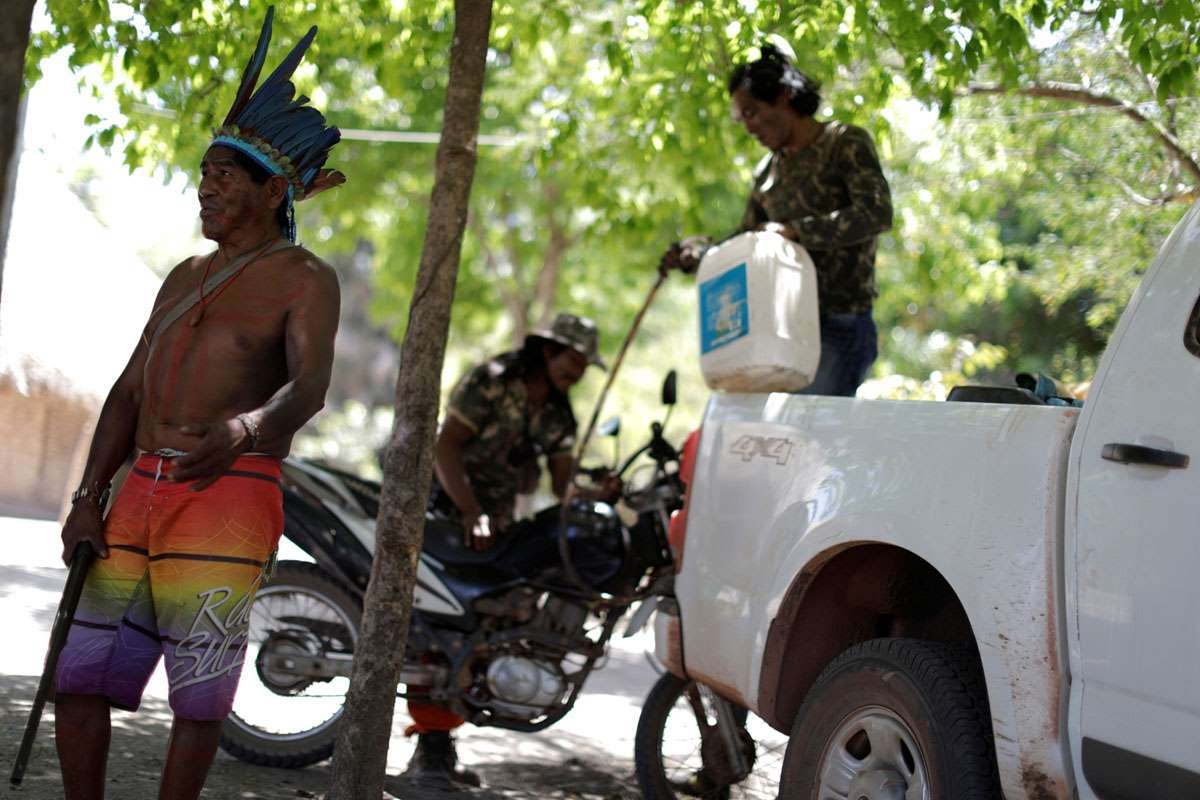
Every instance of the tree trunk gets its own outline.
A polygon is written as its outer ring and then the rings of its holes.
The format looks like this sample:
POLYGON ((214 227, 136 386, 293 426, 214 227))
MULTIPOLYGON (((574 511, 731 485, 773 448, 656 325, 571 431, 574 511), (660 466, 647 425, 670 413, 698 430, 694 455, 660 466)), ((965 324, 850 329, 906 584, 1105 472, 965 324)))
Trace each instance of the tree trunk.
POLYGON ((377 800, 381 796, 397 686, 409 625, 418 556, 423 539, 424 512, 431 482, 441 371, 476 159, 476 147, 492 7, 492 0, 455 0, 455 27, 443 124, 425 238, 401 356, 397 386, 395 423, 386 454, 376 548, 344 717, 337 737, 330 797, 339 800, 377 800))
POLYGON ((0 15, 0 288, 2 288, 3 270, 15 186, 16 170, 19 153, 20 125, 22 109, 21 103, 25 56, 30 34, 30 27, 35 0, 9 0, 4 14, 0 15))
POLYGON ((548 328, 555 316, 561 263, 572 245, 563 228, 552 219, 549 224, 550 236, 537 281, 534 302, 539 310, 535 326, 541 328, 548 328))

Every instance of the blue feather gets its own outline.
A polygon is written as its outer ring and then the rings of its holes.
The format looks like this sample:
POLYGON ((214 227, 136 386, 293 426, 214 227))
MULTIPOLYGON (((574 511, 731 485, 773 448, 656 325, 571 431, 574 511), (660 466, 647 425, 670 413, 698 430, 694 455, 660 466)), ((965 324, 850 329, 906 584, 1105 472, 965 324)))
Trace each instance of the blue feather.
POLYGON ((244 70, 236 97, 224 121, 223 125, 229 125, 241 112, 249 101, 256 85, 264 63, 272 34, 272 29, 274 6, 269 6, 267 12, 254 53, 244 70))
POLYGON ((307 146, 320 134, 324 122, 319 113, 312 109, 302 109, 287 115, 286 129, 282 130, 277 139, 272 139, 273 145, 282 152, 303 152, 307 150, 307 146))
POLYGON ((293 85, 289 82, 269 88, 265 86, 257 92, 244 112, 235 122, 239 127, 249 130, 256 130, 260 128, 262 122, 277 115, 291 100, 294 90, 293 85))
POLYGON ((225 125, 236 125, 241 131, 241 138, 254 137, 263 140, 287 159, 295 169, 295 173, 305 186, 309 186, 325 163, 330 148, 340 140, 340 131, 335 127, 327 126, 324 116, 316 109, 308 105, 310 99, 303 95, 297 96, 291 77, 316 36, 317 28, 313 26, 261 85, 255 86, 262 69, 271 35, 274 8, 268 10, 256 50, 243 75, 236 100, 225 120, 225 125))
POLYGON ((323 130, 316 144, 309 148, 297 161, 296 165, 297 171, 302 174, 310 168, 318 169, 324 165, 329 150, 340 141, 340 130, 335 127, 331 127, 323 130))
POLYGON ((271 92, 277 84, 290 84, 290 79, 300 61, 314 39, 318 29, 314 25, 297 45, 296 45, 263 83, 259 93, 271 92))

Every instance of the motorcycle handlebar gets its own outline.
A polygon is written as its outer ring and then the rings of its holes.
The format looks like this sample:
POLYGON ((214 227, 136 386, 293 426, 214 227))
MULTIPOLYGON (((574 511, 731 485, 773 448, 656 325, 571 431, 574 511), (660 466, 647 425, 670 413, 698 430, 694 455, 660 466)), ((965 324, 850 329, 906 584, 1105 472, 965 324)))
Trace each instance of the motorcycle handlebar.
MULTIPOLYGON (((656 421, 651 424, 652 439, 628 457, 615 473, 620 479, 638 457, 647 453, 656 461, 660 478, 667 478, 664 467, 667 462, 680 459, 679 453, 663 436, 663 425, 656 421)), ((596 598, 612 599, 630 601, 637 596, 637 592, 627 597, 616 598, 594 587, 579 574, 571 554, 567 536, 566 513, 566 506, 564 503, 558 539, 558 545, 560 560, 569 579, 586 595, 596 598)), ((598 467, 590 468, 578 467, 576 472, 584 474, 594 481, 600 481, 613 473, 610 467, 598 467)), ((622 526, 625 537, 624 544, 627 551, 630 546, 628 530, 622 526)))
POLYGON ((584 475, 594 482, 601 482, 612 473, 611 467, 601 466, 592 468, 582 467, 578 468, 577 473, 584 475))
POLYGON ((618 477, 623 477, 633 463, 642 455, 648 452, 653 459, 661 465, 673 460, 678 460, 680 454, 675 449, 663 436, 663 425, 656 421, 651 423, 651 440, 633 453, 627 458, 617 471, 618 477))

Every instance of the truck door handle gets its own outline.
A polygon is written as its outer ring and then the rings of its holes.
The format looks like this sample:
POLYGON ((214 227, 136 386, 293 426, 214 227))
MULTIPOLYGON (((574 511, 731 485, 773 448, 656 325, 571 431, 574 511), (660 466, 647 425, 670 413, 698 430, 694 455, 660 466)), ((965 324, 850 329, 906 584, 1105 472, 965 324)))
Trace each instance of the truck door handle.
POLYGON ((1104 445, 1101 455, 1104 459, 1124 464, 1140 464, 1171 468, 1183 469, 1188 466, 1190 459, 1187 455, 1173 451, 1126 443, 1109 443, 1104 445))

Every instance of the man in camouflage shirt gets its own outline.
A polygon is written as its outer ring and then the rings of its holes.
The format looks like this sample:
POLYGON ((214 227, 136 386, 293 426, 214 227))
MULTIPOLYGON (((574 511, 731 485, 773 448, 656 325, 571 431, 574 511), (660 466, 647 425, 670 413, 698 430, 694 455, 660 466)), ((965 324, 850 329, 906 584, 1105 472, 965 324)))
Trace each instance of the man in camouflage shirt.
MULTIPOLYGON (((817 374, 805 393, 853 396, 877 354, 877 334, 871 312, 875 291, 875 257, 877 236, 892 226, 890 191, 868 132, 841 122, 817 122, 813 117, 820 100, 817 83, 794 67, 777 48, 765 44, 760 60, 736 67, 728 83, 735 115, 752 135, 771 151, 758 165, 740 231, 773 230, 799 243, 808 251, 816 269, 821 320, 822 355, 817 374)), ((673 245, 662 258, 661 269, 695 270, 710 240, 695 237, 673 245)))
POLYGON ((512 519, 513 504, 517 494, 529 489, 531 468, 536 468, 537 455, 544 455, 550 465, 568 463, 575 440, 576 421, 564 393, 552 393, 539 407, 530 407, 530 393, 522 379, 527 371, 519 350, 498 355, 467 373, 454 390, 448 413, 475 433, 462 448, 463 466, 471 488, 482 511, 500 528, 507 527, 502 523, 512 519))
POLYGON ((554 495, 562 499, 568 482, 576 424, 566 392, 580 380, 589 363, 603 367, 598 351, 599 336, 592 320, 565 313, 559 314, 548 329, 530 333, 522 349, 498 355, 464 375, 450 396, 450 406, 438 438, 434 464, 436 471, 433 504, 462 518, 464 541, 478 550, 491 546, 493 533, 501 533, 512 521, 512 510, 518 493, 532 492, 538 478, 538 458, 545 455, 554 495))
MULTIPOLYGON (((591 320, 560 312, 549 329, 537 331, 527 337, 521 350, 503 353, 469 370, 452 392, 447 413, 435 447, 435 481, 429 505, 443 513, 460 518, 465 545, 481 551, 490 547, 510 529, 516 495, 532 491, 538 480, 538 458, 544 455, 555 495, 561 499, 566 495, 577 425, 566 392, 579 381, 589 363, 604 367, 598 353, 598 332, 591 320)), ((418 785, 446 789, 458 784, 479 784, 473 773, 459 768, 450 732, 462 724, 464 719, 443 708, 412 698, 407 705, 414 723, 407 732, 418 734, 417 747, 405 774, 418 785)))
POLYGON ((598 334, 591 320, 560 312, 549 329, 530 334, 521 350, 504 353, 476 366, 463 377, 451 395, 448 412, 437 442, 435 501, 444 511, 457 512, 462 519, 465 541, 479 550, 491 545, 490 533, 501 533, 511 522, 517 493, 531 491, 536 484, 538 458, 544 455, 556 497, 565 495, 577 425, 566 392, 579 380, 589 364, 604 365, 597 353, 598 334))

